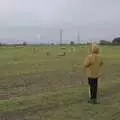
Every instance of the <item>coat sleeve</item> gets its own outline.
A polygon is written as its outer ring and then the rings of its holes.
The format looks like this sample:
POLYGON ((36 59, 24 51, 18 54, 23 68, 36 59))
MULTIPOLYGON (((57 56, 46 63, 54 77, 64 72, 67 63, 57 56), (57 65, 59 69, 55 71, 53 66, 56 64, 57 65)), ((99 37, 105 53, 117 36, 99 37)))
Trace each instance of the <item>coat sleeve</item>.
POLYGON ((87 56, 84 62, 84 67, 87 68, 91 65, 91 63, 90 56, 87 56))

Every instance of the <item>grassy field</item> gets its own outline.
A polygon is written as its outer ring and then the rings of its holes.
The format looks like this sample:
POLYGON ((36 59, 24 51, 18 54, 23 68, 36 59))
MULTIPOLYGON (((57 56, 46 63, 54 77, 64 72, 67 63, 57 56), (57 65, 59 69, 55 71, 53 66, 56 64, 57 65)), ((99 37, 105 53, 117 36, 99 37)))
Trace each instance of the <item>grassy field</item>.
POLYGON ((66 49, 60 49, 60 46, 56 47, 54 46, 50 47, 30 46, 25 47, 1 47, 0 50, 0 120, 120 120, 120 59, 120 46, 111 46, 107 47, 103 46, 101 48, 101 55, 104 61, 104 65, 102 68, 103 73, 102 74, 100 86, 101 87, 100 98, 101 104, 96 105, 92 105, 87 103, 88 97, 88 87, 87 80, 84 69, 83 65, 84 57, 88 54, 88 50, 86 46, 79 47, 77 46, 73 48, 78 50, 77 51, 73 51, 70 46, 67 46, 66 49), (66 52, 66 56, 62 56, 62 52, 66 52), (48 56, 48 52, 50 52, 48 56))

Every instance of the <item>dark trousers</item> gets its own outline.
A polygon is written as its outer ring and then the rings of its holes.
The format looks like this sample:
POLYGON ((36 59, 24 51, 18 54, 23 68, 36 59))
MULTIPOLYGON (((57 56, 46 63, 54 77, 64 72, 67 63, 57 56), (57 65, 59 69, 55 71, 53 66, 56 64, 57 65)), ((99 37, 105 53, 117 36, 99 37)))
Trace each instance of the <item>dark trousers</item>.
POLYGON ((90 87, 90 98, 91 100, 96 99, 97 99, 97 92, 98 82, 98 78, 88 78, 88 83, 90 87))

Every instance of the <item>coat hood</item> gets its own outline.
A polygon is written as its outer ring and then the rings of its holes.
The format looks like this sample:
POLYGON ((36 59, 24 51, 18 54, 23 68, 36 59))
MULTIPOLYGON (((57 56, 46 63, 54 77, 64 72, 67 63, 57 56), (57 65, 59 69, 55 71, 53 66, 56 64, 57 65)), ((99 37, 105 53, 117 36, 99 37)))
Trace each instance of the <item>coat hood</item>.
POLYGON ((91 51, 92 53, 99 54, 100 50, 98 45, 96 44, 92 44, 91 51))

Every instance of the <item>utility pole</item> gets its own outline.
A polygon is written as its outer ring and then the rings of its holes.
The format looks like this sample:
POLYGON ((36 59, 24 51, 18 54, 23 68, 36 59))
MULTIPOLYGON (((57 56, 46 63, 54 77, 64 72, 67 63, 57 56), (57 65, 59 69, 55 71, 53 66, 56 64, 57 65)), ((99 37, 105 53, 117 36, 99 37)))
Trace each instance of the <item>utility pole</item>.
POLYGON ((80 43, 80 36, 78 30, 77 32, 77 39, 79 45, 80 43))
POLYGON ((80 43, 80 36, 78 30, 77 33, 77 39, 79 48, 78 46, 78 52, 80 52, 80 45, 79 47, 80 43))
POLYGON ((60 29, 60 45, 62 45, 62 35, 63 31, 64 30, 60 29))

